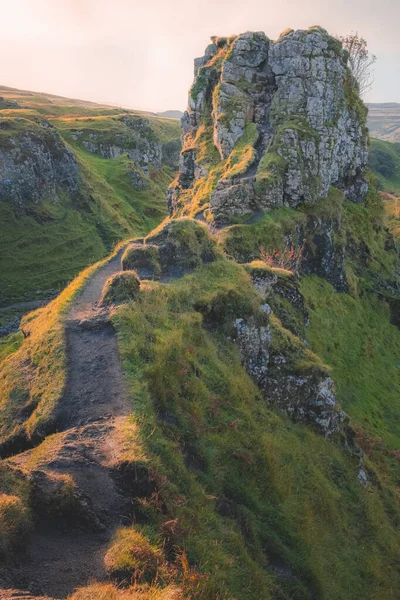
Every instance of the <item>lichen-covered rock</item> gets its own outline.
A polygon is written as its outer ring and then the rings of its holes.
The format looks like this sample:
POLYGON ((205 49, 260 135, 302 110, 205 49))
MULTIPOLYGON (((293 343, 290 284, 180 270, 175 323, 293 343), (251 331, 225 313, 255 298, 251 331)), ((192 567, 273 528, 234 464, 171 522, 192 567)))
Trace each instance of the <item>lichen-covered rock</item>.
POLYGON ((348 288, 345 271, 345 248, 344 244, 336 239, 340 230, 340 225, 339 227, 333 218, 313 216, 310 215, 307 222, 307 226, 299 236, 306 235, 304 250, 305 259, 302 266, 303 273, 308 274, 314 274, 325 279, 334 286, 337 291, 342 292, 346 292, 348 288))
POLYGON ((167 222, 160 231, 146 239, 146 243, 158 246, 159 259, 161 268, 163 274, 173 273, 178 274, 187 270, 193 269, 204 263, 211 262, 216 259, 217 255, 216 245, 208 234, 207 229, 192 219, 178 219, 167 222))
POLYGON ((81 134, 76 137, 82 144, 87 151, 98 154, 105 158, 110 159, 116 158, 126 154, 148 177, 150 165, 156 169, 160 169, 161 165, 163 152, 162 145, 150 125, 150 121, 146 118, 142 118, 130 116, 121 117, 117 120, 121 124, 119 130, 93 130, 88 132, 76 132, 81 134))
POLYGON ((183 150, 179 174, 169 193, 169 205, 172 212, 180 205, 179 197, 184 190, 183 202, 191 202, 190 188, 195 197, 200 183, 209 178, 208 197, 203 199, 217 223, 229 223, 229 217, 284 206, 296 208, 301 205, 312 205, 321 198, 326 198, 332 186, 342 190, 347 200, 358 202, 364 200, 368 187, 364 175, 368 152, 367 147, 366 110, 359 97, 347 64, 347 55, 340 43, 321 28, 314 27, 304 31, 289 31, 274 42, 259 32, 250 32, 228 39, 214 38, 204 57, 195 60, 195 81, 190 91, 188 109, 182 118, 183 150), (256 125, 258 135, 252 143, 254 157, 246 169, 231 181, 225 181, 224 174, 240 144, 249 123, 256 125), (216 149, 221 161, 216 169, 216 149))
POLYGON ((253 317, 247 320, 242 318, 236 319, 235 325, 240 353, 242 363, 257 385, 263 389, 268 374, 269 352, 271 341, 271 329, 269 325, 259 326, 255 321, 253 317))
POLYGON ((305 328, 309 323, 309 316, 305 304, 304 298, 300 290, 299 280, 292 272, 277 268, 272 268, 262 263, 262 261, 256 261, 246 266, 246 269, 250 274, 253 284, 265 301, 267 301, 273 311, 277 314, 283 325, 298 337, 304 338, 305 328))
POLYGON ((123 255, 121 261, 122 268, 124 271, 135 270, 142 279, 150 279, 157 278, 161 273, 161 266, 159 260, 159 251, 158 246, 151 244, 133 244, 128 246, 123 255))
POLYGON ((289 375, 278 377, 267 377, 264 383, 263 392, 270 403, 285 412, 294 420, 313 424, 319 432, 326 436, 338 433, 346 420, 346 414, 340 410, 336 402, 333 381, 330 377, 321 378, 314 375, 303 376, 289 375))
POLYGON ((141 169, 137 168, 133 162, 128 169, 128 177, 131 184, 134 189, 138 191, 141 191, 145 189, 149 186, 149 180, 141 169))
POLYGON ((64 191, 74 195, 79 189, 79 179, 78 166, 73 151, 65 144, 57 130, 43 119, 37 120, 30 120, 19 118, 8 118, 0 123, 0 199, 10 202, 19 208, 23 208, 30 203, 37 203, 45 198, 53 202, 58 201, 58 193, 64 191))
MULTIPOLYGON (((332 380, 317 363, 303 374, 296 373, 297 368, 293 361, 292 351, 289 345, 282 344, 278 353, 274 347, 274 339, 278 334, 276 326, 257 324, 253 316, 247 319, 240 318, 235 320, 236 338, 239 348, 242 363, 251 377, 260 389, 267 403, 285 412, 293 420, 311 424, 321 433, 327 437, 340 432, 342 425, 346 420, 346 415, 338 406, 335 399, 334 384, 332 380)), ((297 340, 297 352, 308 354, 304 344, 297 340)), ((264 305, 264 314, 272 314, 269 305, 264 305)))
POLYGON ((210 197, 210 208, 214 216, 214 220, 220 223, 229 222, 231 218, 242 217, 246 215, 250 217, 257 209, 257 204, 254 187, 254 181, 251 179, 246 179, 236 183, 226 180, 220 180, 216 186, 210 197))
POLYGON ((134 270, 129 271, 125 271, 115 274, 108 279, 104 286, 101 299, 101 303, 103 306, 116 305, 128 302, 132 300, 136 300, 139 296, 140 288, 140 281, 137 274, 134 270))

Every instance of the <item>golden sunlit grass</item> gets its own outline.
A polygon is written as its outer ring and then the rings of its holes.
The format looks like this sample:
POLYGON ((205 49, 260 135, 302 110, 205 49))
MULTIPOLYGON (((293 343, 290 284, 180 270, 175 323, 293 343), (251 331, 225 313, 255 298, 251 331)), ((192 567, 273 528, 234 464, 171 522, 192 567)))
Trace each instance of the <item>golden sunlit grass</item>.
POLYGON ((161 580, 165 579, 166 571, 165 561, 161 549, 155 545, 151 544, 148 537, 133 527, 129 528, 122 528, 117 531, 114 537, 110 547, 105 556, 104 561, 107 572, 112 578, 123 579, 138 583, 152 583, 157 580, 161 580))
MULTIPOLYGON (((5 439, 13 435, 23 433, 29 438, 35 433, 40 434, 51 418, 58 401, 62 395, 66 380, 66 358, 64 328, 63 321, 71 302, 93 273, 106 262, 107 258, 87 268, 65 288, 61 294, 44 308, 31 313, 22 320, 21 327, 26 337, 20 348, 1 363, 0 368, 0 439, 5 439), (24 421, 17 418, 22 410, 32 414, 24 421)), ((113 257, 126 243, 120 243, 112 255, 113 257)))
POLYGON ((243 174, 256 159, 256 151, 254 147, 259 134, 255 123, 247 123, 245 131, 241 138, 240 138, 226 161, 224 169, 224 178, 228 178, 243 174))
POLYGON ((181 590, 175 586, 169 586, 162 589, 155 586, 136 586, 126 589, 121 589, 111 584, 107 584, 95 583, 84 588, 78 589, 73 595, 69 597, 69 600, 183 600, 183 595, 181 590))
POLYGON ((140 431, 136 422, 133 416, 114 420, 115 429, 112 442, 110 441, 115 449, 115 454, 113 464, 129 463, 133 462, 138 463, 144 463, 148 461, 144 451, 143 445, 140 436, 140 431))
POLYGON ((0 554, 6 552, 17 542, 21 539, 30 528, 31 523, 29 511, 18 496, 5 494, 0 492, 0 554))

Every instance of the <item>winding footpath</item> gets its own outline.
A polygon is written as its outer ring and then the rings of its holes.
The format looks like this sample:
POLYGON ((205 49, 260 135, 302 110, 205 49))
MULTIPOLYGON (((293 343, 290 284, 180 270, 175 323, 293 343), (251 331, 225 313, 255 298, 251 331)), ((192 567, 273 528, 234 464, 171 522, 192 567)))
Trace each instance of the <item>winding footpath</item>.
POLYGON ((113 534, 119 526, 131 524, 133 516, 134 477, 129 473, 129 486, 124 482, 120 471, 118 432, 132 409, 125 384, 118 352, 116 336, 108 317, 108 311, 101 307, 99 302, 104 284, 109 277, 120 270, 121 251, 94 274, 74 301, 67 317, 66 326, 68 371, 66 389, 59 406, 58 431, 37 448, 22 453, 9 459, 12 464, 29 473, 37 499, 38 518, 26 552, 0 568, 0 598, 33 598, 38 596, 55 599, 66 598, 76 587, 84 585, 93 580, 103 580, 106 576, 103 560, 113 534), (51 500, 46 513, 46 494, 51 492, 66 475, 72 477, 77 487, 76 515, 51 514, 51 500))

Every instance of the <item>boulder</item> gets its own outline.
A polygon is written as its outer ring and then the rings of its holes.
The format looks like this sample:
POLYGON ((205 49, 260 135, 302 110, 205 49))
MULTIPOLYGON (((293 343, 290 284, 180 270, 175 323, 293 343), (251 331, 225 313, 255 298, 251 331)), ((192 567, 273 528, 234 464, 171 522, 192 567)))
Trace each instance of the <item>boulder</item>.
POLYGON ((123 271, 125 272, 116 273, 108 279, 104 286, 101 299, 101 303, 103 306, 116 305, 128 302, 132 300, 136 300, 139 296, 140 288, 140 281, 136 272, 134 271, 123 271))
POLYGON ((194 269, 202 264, 214 261, 218 255, 215 243, 210 237, 206 227, 191 219, 186 218, 168 221, 162 228, 162 229, 146 239, 147 244, 158 246, 159 258, 160 263, 163 274, 181 274, 186 271, 194 269))
POLYGON ((159 250, 157 246, 153 244, 132 244, 126 248, 121 260, 122 269, 125 271, 135 270, 143 280, 145 278, 150 279, 157 278, 161 273, 161 266, 159 260, 159 250))

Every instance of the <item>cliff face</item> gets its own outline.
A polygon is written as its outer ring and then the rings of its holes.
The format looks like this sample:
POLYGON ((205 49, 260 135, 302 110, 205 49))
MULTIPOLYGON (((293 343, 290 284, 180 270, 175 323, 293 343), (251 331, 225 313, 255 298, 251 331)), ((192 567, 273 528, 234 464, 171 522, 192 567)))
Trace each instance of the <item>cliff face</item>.
POLYGON ((195 196, 204 179, 213 177, 208 210, 215 221, 224 222, 234 215, 240 216, 281 206, 296 207, 303 204, 311 205, 321 198, 326 198, 331 186, 341 189, 348 200, 363 202, 368 187, 363 175, 368 156, 367 147, 366 112, 359 98, 346 65, 347 57, 340 43, 320 28, 312 28, 307 31, 288 31, 274 43, 262 33, 247 33, 228 39, 213 38, 203 57, 195 60, 195 80, 189 95, 189 107, 182 120, 184 146, 178 180, 170 192, 170 209, 173 213, 189 196, 182 190, 190 190, 195 196), (219 161, 211 147, 211 143, 218 151, 219 161))
POLYGON ((149 184, 146 180, 150 175, 150 168, 159 172, 164 164, 176 169, 178 165, 180 148, 179 140, 170 140, 164 143, 160 140, 160 136, 154 131, 148 118, 128 115, 112 119, 112 127, 105 129, 96 127, 96 123, 91 127, 70 129, 70 136, 74 143, 91 153, 99 155, 108 160, 125 156, 131 161, 130 178, 131 184, 136 190, 144 189, 149 184))
POLYGON ((44 119, 8 118, 0 122, 0 200, 8 201, 20 208, 32 203, 37 204, 41 199, 57 200, 59 191, 74 193, 78 191, 79 181, 78 166, 73 151, 66 146, 59 133, 49 122, 44 119))

